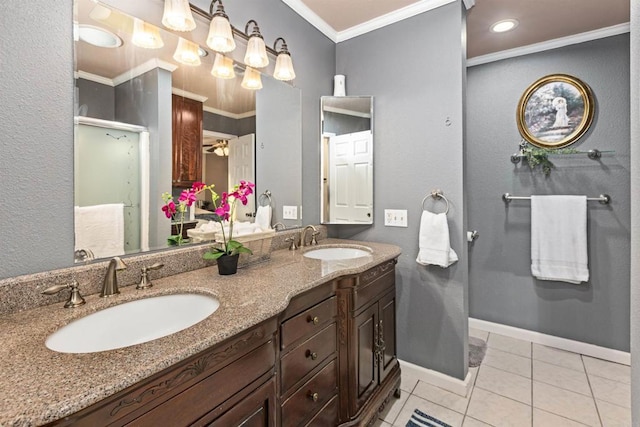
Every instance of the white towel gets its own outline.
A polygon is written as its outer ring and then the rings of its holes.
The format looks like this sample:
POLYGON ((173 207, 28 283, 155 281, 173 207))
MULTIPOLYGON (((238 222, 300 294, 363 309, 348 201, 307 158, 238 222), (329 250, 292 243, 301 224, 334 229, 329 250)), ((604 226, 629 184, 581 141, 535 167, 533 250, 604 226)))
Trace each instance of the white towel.
POLYGON ((437 214, 427 211, 423 211, 421 218, 419 236, 419 252, 416 261, 422 265, 437 265, 441 267, 448 267, 459 259, 457 255, 450 245, 449 229, 446 214, 441 212, 437 214))
POLYGON ((124 244, 124 204, 104 204, 84 207, 75 206, 75 249, 78 250, 82 249, 91 250, 96 258, 103 258, 122 255, 125 255, 124 244))
POLYGON ((272 209, 270 205, 264 206, 258 206, 256 213, 255 219, 255 223, 259 225, 262 230, 267 230, 271 228, 272 209))
POLYGON ((532 275, 541 280, 550 280, 563 281, 575 284, 588 281, 589 277, 587 245, 587 196, 531 196, 531 254, 532 260, 531 267, 532 275))

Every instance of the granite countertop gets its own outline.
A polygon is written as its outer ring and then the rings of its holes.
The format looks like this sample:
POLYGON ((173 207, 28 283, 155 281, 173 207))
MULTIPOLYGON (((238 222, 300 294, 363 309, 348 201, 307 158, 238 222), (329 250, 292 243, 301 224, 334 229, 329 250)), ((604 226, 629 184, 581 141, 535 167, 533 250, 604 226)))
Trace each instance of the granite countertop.
POLYGON ((74 309, 64 309, 60 303, 0 317, 0 370, 3 374, 0 383, 0 426, 27 426, 44 424, 74 413, 133 384, 282 312, 288 305, 291 298, 307 290, 340 276, 362 272, 382 262, 400 256, 400 248, 394 245, 333 239, 327 239, 319 246, 342 245, 364 245, 374 250, 372 255, 357 259, 337 261, 323 261, 302 257, 305 247, 297 251, 282 250, 273 252, 269 261, 239 269, 235 276, 219 276, 215 266, 155 280, 153 288, 138 291, 132 286, 121 287, 121 294, 111 298, 101 298, 96 294, 86 297, 87 305, 74 309), (50 351, 44 344, 46 337, 71 321, 107 307, 140 298, 183 292, 210 294, 219 299, 220 306, 216 312, 198 324, 177 333, 146 343, 104 352, 81 354, 67 354, 50 351))

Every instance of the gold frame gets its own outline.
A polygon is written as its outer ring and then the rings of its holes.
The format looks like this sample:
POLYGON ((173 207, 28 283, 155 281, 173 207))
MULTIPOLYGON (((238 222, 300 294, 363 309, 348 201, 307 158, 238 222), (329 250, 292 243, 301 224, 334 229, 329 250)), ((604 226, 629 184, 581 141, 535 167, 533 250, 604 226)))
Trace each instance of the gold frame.
MULTIPOLYGON (((554 74, 540 78, 528 87, 520 99, 517 110, 517 123, 518 129, 523 138, 530 143, 538 147, 555 149, 564 147, 574 143, 587 132, 593 120, 595 105, 592 92, 588 85, 577 78, 569 75, 561 74, 554 74), (529 112, 527 108, 530 100, 542 87, 555 83, 563 83, 569 85, 577 91, 581 99, 584 110, 579 123, 574 126, 570 126, 568 121, 564 126, 545 128, 541 131, 535 134, 527 120, 527 115, 529 112), (551 140, 542 138, 541 133, 553 134, 550 136, 551 140), (570 132, 562 133, 563 130, 570 132)), ((566 99, 562 98, 565 103, 565 120, 570 120, 566 113, 566 99)), ((560 113, 556 107, 556 122, 558 121, 557 116, 560 113)), ((546 116, 547 124, 549 119, 550 112, 546 116)), ((552 103, 548 98, 547 102, 552 103)))

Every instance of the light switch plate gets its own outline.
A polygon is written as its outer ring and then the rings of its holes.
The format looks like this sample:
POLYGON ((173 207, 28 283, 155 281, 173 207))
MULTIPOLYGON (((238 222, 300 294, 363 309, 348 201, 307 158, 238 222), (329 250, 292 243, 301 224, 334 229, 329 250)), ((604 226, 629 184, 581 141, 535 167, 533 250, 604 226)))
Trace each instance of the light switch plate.
POLYGON ((297 206, 283 206, 283 219, 290 219, 294 220, 298 219, 297 210, 297 206))
POLYGON ((384 209, 384 225, 391 227, 408 227, 407 210, 389 209, 384 209))

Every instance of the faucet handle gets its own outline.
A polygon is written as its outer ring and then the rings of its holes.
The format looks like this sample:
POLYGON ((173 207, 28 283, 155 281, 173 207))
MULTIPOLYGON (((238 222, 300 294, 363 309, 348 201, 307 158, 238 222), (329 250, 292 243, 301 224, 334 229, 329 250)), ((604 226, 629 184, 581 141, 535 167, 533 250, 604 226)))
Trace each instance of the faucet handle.
POLYGON ((79 291, 79 283, 74 278, 69 284, 55 285, 44 290, 41 294, 48 295, 52 295, 56 294, 65 289, 71 289, 69 300, 65 303, 64 308, 74 308, 82 305, 86 303, 85 299, 81 295, 79 291))
POLYGON ((290 251, 293 251, 298 249, 298 247, 296 243, 296 238, 293 236, 285 239, 285 242, 291 242, 291 244, 289 248, 290 251))
POLYGON ((315 231, 312 233, 312 237, 311 240, 310 245, 318 245, 317 238, 320 234, 320 232, 319 231, 315 231))
POLYGON ((161 263, 156 263, 150 266, 143 266, 141 269, 141 279, 136 288, 137 290, 144 289, 154 286, 148 276, 148 272, 151 270, 157 270, 163 267, 165 265, 161 263))

